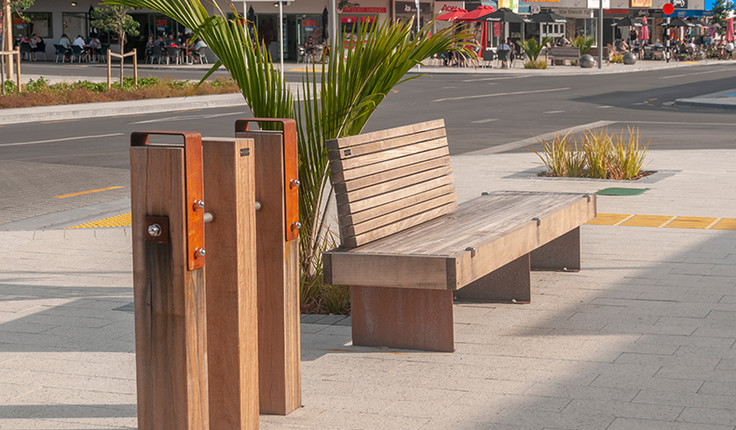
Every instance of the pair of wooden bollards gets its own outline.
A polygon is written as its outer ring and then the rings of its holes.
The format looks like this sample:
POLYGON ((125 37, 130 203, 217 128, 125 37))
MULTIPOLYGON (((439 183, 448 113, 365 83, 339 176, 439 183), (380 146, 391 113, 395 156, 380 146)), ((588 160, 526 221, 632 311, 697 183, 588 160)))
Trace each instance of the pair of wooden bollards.
POLYGON ((131 176, 138 418, 139 429, 257 429, 260 413, 285 415, 301 406, 299 309, 298 223, 296 129, 294 120, 250 119, 237 121, 235 138, 204 138, 193 132, 138 132, 131 134, 131 176), (149 136, 172 135, 184 138, 184 146, 151 144, 149 136), (283 131, 249 131, 249 124, 256 122, 279 122, 283 131))

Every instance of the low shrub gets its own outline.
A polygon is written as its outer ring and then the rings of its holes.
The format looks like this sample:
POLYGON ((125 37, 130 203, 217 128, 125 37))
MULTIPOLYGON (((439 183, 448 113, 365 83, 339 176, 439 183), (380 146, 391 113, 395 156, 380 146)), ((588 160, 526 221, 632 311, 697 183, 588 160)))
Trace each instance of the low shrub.
POLYGON ((132 77, 125 77, 122 85, 118 82, 112 82, 109 92, 105 82, 80 81, 73 83, 60 83, 50 84, 45 78, 41 77, 36 80, 31 80, 23 86, 22 91, 18 91, 14 82, 10 81, 5 82, 6 95, 0 97, 0 108, 15 108, 37 106, 85 103, 178 97, 197 95, 235 93, 240 92, 234 80, 221 78, 206 81, 195 90, 195 82, 176 80, 163 80, 156 77, 147 77, 139 78, 137 88, 132 77))
POLYGON ((623 58, 624 54, 622 53, 612 53, 610 61, 612 63, 619 63, 619 64, 623 63, 623 58))
POLYGON ((523 63, 525 69, 547 69, 547 62, 544 60, 532 60, 528 61, 523 63))
POLYGON ((542 152, 533 151, 541 160, 547 169, 546 176, 565 177, 580 177, 621 180, 637 179, 644 173, 642 170, 649 145, 641 146, 639 142, 639 134, 638 129, 627 128, 627 132, 609 133, 608 129, 592 130, 585 133, 581 136, 579 142, 577 137, 570 139, 569 133, 563 136, 556 135, 550 142, 540 138, 538 141, 542 147, 542 152))

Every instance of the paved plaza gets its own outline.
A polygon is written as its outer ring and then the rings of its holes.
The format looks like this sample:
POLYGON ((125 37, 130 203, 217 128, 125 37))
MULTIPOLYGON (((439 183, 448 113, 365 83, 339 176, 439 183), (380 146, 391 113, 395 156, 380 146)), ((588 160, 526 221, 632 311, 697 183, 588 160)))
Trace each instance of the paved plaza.
MULTIPOLYGON (((302 315, 302 407, 288 416, 261 416, 261 428, 271 429, 735 429, 736 422, 736 230, 588 225, 582 228, 583 271, 577 273, 533 272, 531 305, 456 303, 455 308, 456 353, 448 354, 351 346, 349 317, 302 315)), ((130 228, 0 231, 0 239, 6 248, 0 266, 0 429, 83 429, 136 428, 136 413, 130 228)), ((542 190, 592 193, 611 186, 648 188, 639 196, 599 196, 599 213, 636 214, 727 218, 736 215, 736 195, 727 189, 736 181, 736 150, 651 151, 647 168, 659 172, 635 183, 580 179, 554 179, 535 176, 541 168, 535 154, 466 154, 452 157, 461 201, 492 190, 542 190)))

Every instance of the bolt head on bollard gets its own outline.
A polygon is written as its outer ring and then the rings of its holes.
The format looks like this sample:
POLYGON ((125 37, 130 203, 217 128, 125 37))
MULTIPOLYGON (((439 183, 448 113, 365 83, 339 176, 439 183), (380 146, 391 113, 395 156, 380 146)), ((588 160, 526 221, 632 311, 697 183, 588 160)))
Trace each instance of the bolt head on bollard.
POLYGON ((150 237, 157 237, 161 236, 162 232, 162 228, 161 227, 158 223, 155 223, 148 226, 147 231, 150 237))
POLYGON ((204 208, 205 204, 203 200, 195 200, 193 203, 193 210, 196 211, 197 209, 204 208))
POLYGON ((297 230, 301 228, 302 226, 303 225, 299 222, 296 222, 292 224, 292 230, 297 230))
POLYGON ((299 180, 297 179, 292 179, 290 182, 290 188, 299 187, 301 184, 299 180))
POLYGON ((195 258, 202 257, 203 257, 207 254, 206 253, 205 249, 201 248, 197 248, 194 253, 195 258))

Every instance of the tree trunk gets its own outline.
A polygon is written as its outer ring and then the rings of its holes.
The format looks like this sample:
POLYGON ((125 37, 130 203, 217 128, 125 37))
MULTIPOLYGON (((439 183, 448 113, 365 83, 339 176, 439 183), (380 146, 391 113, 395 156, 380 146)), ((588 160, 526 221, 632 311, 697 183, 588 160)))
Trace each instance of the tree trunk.
MULTIPOLYGON (((119 32, 120 50, 120 54, 124 56, 125 50, 124 51, 125 40, 125 32, 119 32)), ((124 57, 121 57, 120 62, 120 83, 121 87, 123 86, 124 76, 124 61, 125 61, 124 57)), ((121 21, 121 29, 123 24, 121 21)))
MULTIPOLYGON (((12 11, 10 3, 10 0, 3 0, 3 7, 2 11, 3 19, 3 45, 0 50, 5 51, 13 51, 12 22, 12 11)), ((6 79, 10 80, 14 79, 14 65, 13 56, 6 56, 5 59, 6 75, 6 79)))

